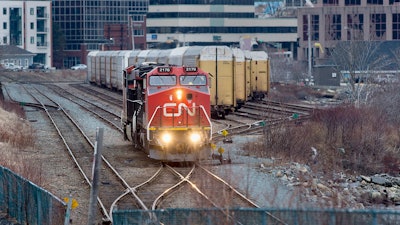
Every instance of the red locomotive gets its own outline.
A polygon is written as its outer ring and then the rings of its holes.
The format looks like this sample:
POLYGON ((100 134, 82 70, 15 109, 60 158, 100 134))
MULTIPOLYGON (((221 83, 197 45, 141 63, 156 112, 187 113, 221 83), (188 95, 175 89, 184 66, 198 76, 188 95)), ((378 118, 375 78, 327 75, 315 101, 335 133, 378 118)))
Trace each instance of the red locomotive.
POLYGON ((123 77, 123 108, 122 123, 126 139, 131 140, 136 146, 140 146, 148 153, 150 158, 165 161, 178 162, 187 161, 189 162, 207 158, 211 154, 210 143, 212 136, 209 83, 208 73, 196 67, 154 66, 156 65, 147 64, 136 68, 132 66, 125 69, 123 77))

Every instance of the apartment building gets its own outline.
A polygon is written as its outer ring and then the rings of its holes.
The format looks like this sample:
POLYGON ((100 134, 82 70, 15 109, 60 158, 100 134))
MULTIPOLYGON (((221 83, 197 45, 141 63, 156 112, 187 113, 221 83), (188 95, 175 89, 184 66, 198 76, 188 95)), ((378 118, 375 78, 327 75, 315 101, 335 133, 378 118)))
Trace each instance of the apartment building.
POLYGON ((368 40, 377 41, 396 42, 400 41, 400 0, 320 0, 312 6, 300 8, 298 11, 298 26, 299 44, 298 59, 307 61, 309 56, 309 49, 311 49, 311 56, 313 63, 318 63, 318 61, 322 61, 328 57, 331 50, 339 41, 347 41, 368 40), (321 47, 323 51, 319 49, 321 47))
MULTIPOLYGON (((34 62, 42 63, 49 67, 52 67, 51 22, 51 0, 26 0, 22 1, 14 0, 0 0, 1 5, 0 8, 0 45, 12 45, 36 54, 33 59, 34 62)), ((17 62, 12 62, 25 67, 32 63, 24 60, 17 62)))
POLYGON ((221 44, 232 46, 240 47, 246 39, 250 39, 252 44, 263 44, 267 43, 275 46, 280 49, 288 51, 293 51, 297 49, 297 25, 296 8, 302 6, 303 2, 299 0, 276 1, 254 0, 149 0, 149 10, 147 14, 147 43, 150 48, 154 48, 190 45, 210 45, 221 44))

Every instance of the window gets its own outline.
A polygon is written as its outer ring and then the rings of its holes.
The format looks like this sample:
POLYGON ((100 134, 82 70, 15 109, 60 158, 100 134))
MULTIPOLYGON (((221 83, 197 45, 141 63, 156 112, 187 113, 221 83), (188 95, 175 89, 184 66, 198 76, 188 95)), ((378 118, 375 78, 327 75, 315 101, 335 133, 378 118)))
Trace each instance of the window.
POLYGON ((371 33, 372 37, 371 38, 376 40, 385 39, 386 31, 386 14, 371 14, 370 21, 371 19, 371 33))
POLYGON ((311 32, 312 36, 311 36, 313 41, 318 41, 319 39, 319 15, 312 15, 311 18, 311 32))
POLYGON ((338 1, 340 0, 323 0, 323 4, 326 5, 339 5, 338 1))
POLYGON ((133 15, 132 19, 133 21, 142 22, 144 21, 144 15, 133 15))
POLYGON ((3 22, 3 29, 7 29, 7 23, 5 22, 3 22))
POLYGON ((34 30, 32 29, 34 29, 34 23, 32 21, 30 24, 30 29, 34 30))
POLYGON ((325 24, 326 40, 341 40, 341 15, 337 14, 338 15, 325 15, 325 24))
POLYGON ((393 20, 392 18, 393 28, 393 40, 400 40, 400 14, 393 14, 393 20))
POLYGON ((206 85, 207 83, 206 76, 202 75, 183 75, 181 76, 180 77, 180 84, 183 85, 196 85, 194 86, 202 85, 206 85))
POLYGON ((3 15, 6 15, 7 13, 7 8, 3 8, 3 15))
POLYGON ((30 8, 30 15, 34 15, 34 8, 30 8))
POLYGON ((345 0, 345 4, 346 6, 355 5, 361 5, 361 0, 345 0))
MULTIPOLYGON (((319 15, 311 15, 311 32, 310 30, 311 36, 311 40, 316 41, 320 40, 319 39, 319 15)), ((308 39, 308 15, 303 15, 303 41, 307 41, 308 39)))
POLYGON ((364 38, 364 32, 363 28, 364 22, 363 23, 364 17, 364 15, 362 14, 348 14, 347 17, 347 25, 345 28, 347 31, 347 40, 363 40, 364 38))
POLYGON ((303 37, 303 41, 307 41, 308 39, 308 17, 307 15, 303 15, 303 35, 302 35, 303 37))
POLYGON ((144 30, 140 29, 134 29, 134 36, 143 36, 144 34, 144 30))
POLYGON ((3 37, 3 44, 8 44, 7 39, 7 37, 3 37))
POLYGON ((176 76, 172 75, 173 76, 169 75, 162 76, 152 75, 154 76, 150 76, 149 80, 149 84, 152 86, 161 86, 176 85, 176 76))
POLYGON ((383 5, 383 0, 367 0, 367 4, 370 5, 383 5))
POLYGON ((33 44, 35 43, 35 39, 34 36, 31 36, 30 39, 30 43, 33 44))

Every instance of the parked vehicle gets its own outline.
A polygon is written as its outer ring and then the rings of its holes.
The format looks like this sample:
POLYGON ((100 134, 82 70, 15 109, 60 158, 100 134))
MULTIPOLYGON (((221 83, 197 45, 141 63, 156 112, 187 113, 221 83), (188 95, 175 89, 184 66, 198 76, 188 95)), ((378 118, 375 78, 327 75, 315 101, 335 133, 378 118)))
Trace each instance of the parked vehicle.
POLYGON ((13 71, 20 71, 24 68, 22 66, 16 65, 13 63, 6 63, 2 64, 2 67, 8 70, 13 71))
POLYGON ((30 69, 36 69, 34 70, 39 69, 44 69, 42 70, 47 69, 45 65, 41 63, 34 63, 32 64, 27 68, 30 69))
POLYGON ((71 67, 72 70, 83 70, 87 69, 87 66, 84 64, 78 64, 76 65, 71 67))

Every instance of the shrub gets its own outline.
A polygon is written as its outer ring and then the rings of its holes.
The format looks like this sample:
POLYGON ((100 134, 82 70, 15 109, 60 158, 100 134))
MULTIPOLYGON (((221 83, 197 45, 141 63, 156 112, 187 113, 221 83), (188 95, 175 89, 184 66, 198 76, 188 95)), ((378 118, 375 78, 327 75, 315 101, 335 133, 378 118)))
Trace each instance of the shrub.
POLYGON ((300 126, 289 125, 285 124, 279 127, 268 129, 260 141, 263 145, 254 150, 252 154, 269 157, 282 158, 286 161, 294 161, 307 164, 318 170, 328 173, 335 171, 346 171, 351 173, 368 174, 385 172, 398 173, 400 159, 398 154, 394 154, 388 149, 396 149, 396 146, 392 146, 388 140, 393 136, 393 130, 387 119, 379 115, 376 109, 372 107, 355 108, 349 105, 342 106, 321 110, 317 110, 309 121, 300 126), (316 155, 312 149, 316 150, 316 155))

